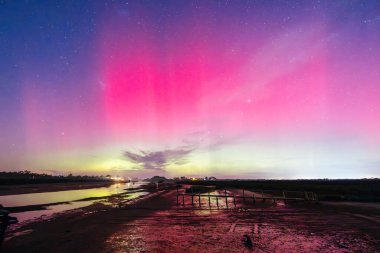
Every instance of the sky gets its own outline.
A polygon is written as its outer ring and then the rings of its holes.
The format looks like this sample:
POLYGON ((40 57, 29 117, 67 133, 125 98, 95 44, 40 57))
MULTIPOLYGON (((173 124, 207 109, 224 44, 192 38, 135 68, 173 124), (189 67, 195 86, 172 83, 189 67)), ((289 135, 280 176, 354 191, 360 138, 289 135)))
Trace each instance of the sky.
POLYGON ((114 174, 135 177, 162 176, 214 176, 218 178, 272 178, 276 179, 315 178, 351 178, 380 177, 380 0, 299 1, 187 0, 96 1, 92 0, 0 0, 0 171, 28 170, 54 174, 114 174))

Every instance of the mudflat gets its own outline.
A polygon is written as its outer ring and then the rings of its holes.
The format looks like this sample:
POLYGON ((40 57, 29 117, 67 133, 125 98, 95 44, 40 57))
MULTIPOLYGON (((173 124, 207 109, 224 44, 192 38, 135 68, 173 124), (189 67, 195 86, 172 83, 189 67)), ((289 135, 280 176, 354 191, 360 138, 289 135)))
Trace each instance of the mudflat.
POLYGON ((377 213, 361 207, 353 213, 342 204, 338 209, 335 205, 308 203, 238 203, 235 209, 223 210, 223 201, 219 201, 219 209, 215 208, 215 199, 209 205, 206 199, 202 199, 200 208, 197 197, 193 207, 188 199, 184 206, 176 204, 176 190, 164 190, 152 194, 119 208, 95 205, 72 212, 64 213, 48 221, 31 223, 9 231, 4 246, 4 252, 160 252, 380 252, 379 224, 361 216, 377 217, 377 213), (252 244, 245 243, 247 236, 252 244))

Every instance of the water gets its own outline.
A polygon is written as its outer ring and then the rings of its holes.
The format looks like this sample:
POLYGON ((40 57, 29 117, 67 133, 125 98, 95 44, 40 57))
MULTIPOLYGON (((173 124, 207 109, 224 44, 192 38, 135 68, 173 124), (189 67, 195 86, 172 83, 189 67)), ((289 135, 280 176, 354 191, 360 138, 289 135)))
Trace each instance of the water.
POLYGON ((125 192, 129 194, 125 196, 125 199, 132 199, 147 194, 146 192, 134 192, 128 193, 128 189, 137 188, 143 184, 138 182, 136 183, 122 183, 114 184, 108 187, 104 187, 88 189, 51 192, 24 194, 0 196, 0 203, 5 207, 19 207, 33 205, 46 205, 47 210, 40 210, 28 211, 16 213, 12 213, 12 215, 18 218, 20 222, 27 220, 38 218, 44 215, 48 216, 56 213, 83 207, 91 205, 102 200, 89 200, 77 201, 83 199, 97 197, 105 197, 125 192), (67 202, 57 205, 49 205, 50 203, 67 202))

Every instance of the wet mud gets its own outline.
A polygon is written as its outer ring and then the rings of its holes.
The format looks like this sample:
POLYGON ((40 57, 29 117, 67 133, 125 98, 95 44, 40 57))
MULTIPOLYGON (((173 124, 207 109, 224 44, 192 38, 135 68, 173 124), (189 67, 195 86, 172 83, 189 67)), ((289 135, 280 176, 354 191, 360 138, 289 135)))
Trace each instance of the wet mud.
POLYGON ((194 198, 194 207, 191 203, 191 199, 186 198, 184 206, 176 204, 176 190, 169 190, 151 194, 134 203, 120 207, 105 206, 89 207, 84 211, 65 215, 51 221, 32 224, 23 228, 27 232, 22 234, 22 229, 15 231, 21 234, 8 240, 5 246, 8 252, 380 252, 379 224, 346 211, 332 209, 324 205, 301 203, 262 202, 250 203, 238 201, 235 208, 234 203, 228 203, 229 209, 223 209, 223 200, 219 200, 219 211, 215 199, 211 198, 209 206, 208 197, 201 198, 201 207, 198 198, 194 198))

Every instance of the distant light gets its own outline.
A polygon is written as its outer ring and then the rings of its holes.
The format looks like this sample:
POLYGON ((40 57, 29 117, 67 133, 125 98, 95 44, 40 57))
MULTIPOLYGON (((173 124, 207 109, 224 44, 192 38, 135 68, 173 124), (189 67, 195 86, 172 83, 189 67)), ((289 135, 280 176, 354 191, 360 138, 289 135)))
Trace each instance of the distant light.
POLYGON ((110 179, 114 181, 121 182, 119 181, 124 181, 126 180, 122 177, 117 176, 115 177, 111 177, 110 179))

